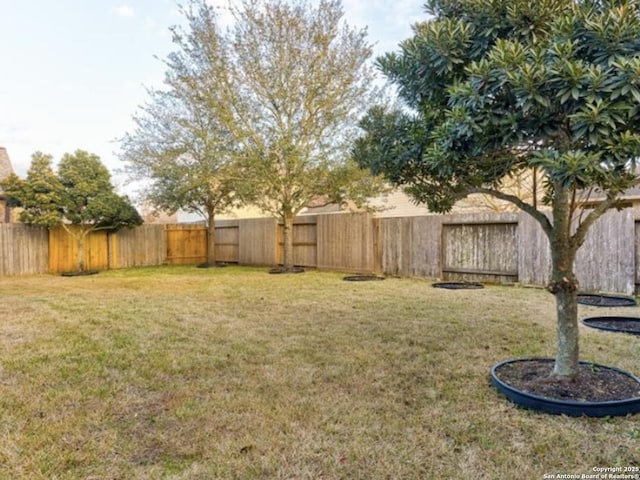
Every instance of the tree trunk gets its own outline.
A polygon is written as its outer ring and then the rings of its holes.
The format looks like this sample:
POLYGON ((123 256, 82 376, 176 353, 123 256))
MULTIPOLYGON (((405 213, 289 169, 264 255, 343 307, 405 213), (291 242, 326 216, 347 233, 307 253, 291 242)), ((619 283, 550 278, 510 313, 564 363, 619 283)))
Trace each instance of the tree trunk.
POLYGON ((578 373, 579 357, 579 340, 577 314, 577 283, 574 287, 564 288, 560 288, 556 294, 557 326, 557 350, 554 369, 554 374, 561 376, 573 377, 578 373))
POLYGON ((569 191, 557 184, 554 191, 553 212, 553 230, 550 237, 552 256, 552 276, 549 291, 555 295, 556 301, 557 323, 557 349, 554 370, 555 375, 566 377, 573 377, 578 373, 579 359, 579 339, 577 301, 578 281, 574 273, 574 265, 576 249, 572 242, 571 211, 569 204, 569 191))
POLYGON ((85 270, 84 256, 85 238, 86 234, 81 233, 77 238, 77 245, 78 249, 77 260, 77 272, 84 272, 85 270))
POLYGON ((293 214, 285 214, 283 218, 283 267, 285 271, 292 271, 294 266, 293 263, 293 214))
POLYGON ((215 265, 216 261, 215 248, 216 244, 215 239, 215 213, 212 208, 209 208, 208 214, 207 227, 207 265, 215 265))

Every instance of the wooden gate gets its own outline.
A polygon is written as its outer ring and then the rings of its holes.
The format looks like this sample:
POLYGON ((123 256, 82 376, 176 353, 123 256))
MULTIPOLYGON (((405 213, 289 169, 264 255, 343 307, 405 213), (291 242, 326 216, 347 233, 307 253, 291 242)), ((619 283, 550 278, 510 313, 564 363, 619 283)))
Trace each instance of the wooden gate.
POLYGON ((518 281, 518 257, 517 222, 503 222, 464 223, 444 223, 442 227, 442 279, 449 280, 478 281, 484 282, 511 283, 518 281))

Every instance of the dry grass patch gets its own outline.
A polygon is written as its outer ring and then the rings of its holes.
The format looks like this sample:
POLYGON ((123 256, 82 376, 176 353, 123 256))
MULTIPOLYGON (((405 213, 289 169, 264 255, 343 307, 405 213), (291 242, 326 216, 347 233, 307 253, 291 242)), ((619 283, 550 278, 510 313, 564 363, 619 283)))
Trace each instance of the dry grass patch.
MULTIPOLYGON (((495 287, 466 291, 434 290, 426 280, 392 279, 381 282, 342 282, 343 274, 308 272, 302 275, 268 275, 265 270, 230 267, 223 269, 163 268, 103 272, 96 276, 68 278, 45 276, 0 279, 3 305, 0 320, 0 478, 25 479, 319 479, 542 478, 544 473, 590 473, 593 466, 640 465, 640 429, 636 418, 574 419, 537 414, 515 408, 487 386, 490 366, 509 357, 553 355, 555 330, 553 297, 542 290, 495 287)), ((639 338, 582 328, 583 358, 640 374, 639 338)), ((586 307, 582 311, 588 317, 596 310, 586 307)))

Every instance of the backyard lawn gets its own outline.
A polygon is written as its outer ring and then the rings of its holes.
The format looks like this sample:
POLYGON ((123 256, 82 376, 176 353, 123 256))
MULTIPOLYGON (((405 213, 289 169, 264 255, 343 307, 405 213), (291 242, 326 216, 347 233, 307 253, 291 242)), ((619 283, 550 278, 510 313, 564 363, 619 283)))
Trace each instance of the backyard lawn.
MULTIPOLYGON (((340 273, 309 272, 299 275, 268 275, 266 269, 162 267, 103 272, 88 277, 0 277, 0 478, 15 479, 433 479, 542 479, 545 474, 594 474, 593 467, 640 466, 640 416, 594 419, 553 416, 517 409, 489 387, 488 373, 493 363, 513 357, 554 355, 555 347, 554 297, 542 289, 489 286, 482 290, 435 290, 427 280, 389 278, 379 282, 344 282, 340 273)), ((581 326, 582 358, 640 374, 640 337, 599 331, 581 326)), ((640 315, 640 307, 608 310, 580 306, 580 316, 609 314, 640 315)))

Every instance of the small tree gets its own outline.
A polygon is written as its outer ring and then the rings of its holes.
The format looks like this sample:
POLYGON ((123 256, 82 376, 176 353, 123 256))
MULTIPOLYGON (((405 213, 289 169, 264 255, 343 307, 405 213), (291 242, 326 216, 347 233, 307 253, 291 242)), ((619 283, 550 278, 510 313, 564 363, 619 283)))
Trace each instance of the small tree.
POLYGON ((340 203, 349 200, 362 201, 381 185, 368 175, 363 175, 349 159, 349 148, 357 128, 357 119, 369 105, 373 73, 367 62, 371 54, 365 31, 353 30, 342 21, 343 11, 339 0, 321 0, 314 8, 305 0, 240 1, 238 7, 231 7, 235 22, 226 33, 221 31, 211 7, 201 0, 192 0, 194 8, 188 17, 194 51, 208 64, 199 81, 213 85, 221 102, 207 102, 207 108, 218 108, 218 115, 241 149, 254 204, 275 216, 284 225, 284 270, 293 268, 293 219, 314 197, 323 196, 340 203))
POLYGON ((537 220, 549 239, 552 256, 552 279, 548 289, 555 295, 557 306, 557 349, 554 374, 571 378, 578 372, 579 356, 577 302, 578 281, 574 273, 574 259, 592 224, 609 209, 616 206, 620 193, 638 182, 633 168, 640 152, 640 11, 636 1, 514 0, 428 0, 426 7, 432 19, 414 26, 414 36, 401 44, 401 51, 379 58, 379 67, 397 86, 408 108, 403 111, 372 110, 361 124, 368 134, 359 140, 353 153, 362 165, 386 174, 395 184, 408 185, 408 192, 435 211, 447 212, 455 201, 471 193, 485 193, 513 203, 537 220), (536 202, 529 202, 498 189, 502 178, 533 167, 544 173, 545 204, 552 210, 549 217, 536 202), (596 189, 606 198, 589 211, 580 205, 596 189))
POLYGON ((215 30, 208 30, 215 21, 215 11, 198 3, 196 11, 193 5, 183 11, 191 28, 186 32, 178 28, 173 28, 173 41, 178 48, 166 58, 165 90, 150 90, 150 102, 133 118, 137 128, 122 139, 122 160, 127 163, 126 169, 134 180, 151 180, 143 195, 144 199, 159 209, 175 212, 179 209, 199 214, 205 219, 208 229, 207 264, 215 265, 215 216, 241 204, 246 200, 247 175, 243 174, 237 140, 232 137, 224 117, 229 114, 229 105, 225 104, 224 91, 218 86, 225 81, 228 72, 211 68, 212 59, 207 56, 213 51, 221 51, 220 40, 215 30))
POLYGON ((58 167, 58 175, 55 174, 51 166, 52 157, 38 152, 33 155, 30 168, 24 180, 13 174, 2 183, 2 187, 13 205, 23 208, 19 219, 30 225, 52 228, 60 225, 76 240, 78 249, 77 272, 85 272, 84 253, 85 239, 90 233, 101 230, 116 230, 123 227, 129 227, 142 224, 142 219, 127 198, 116 194, 110 182, 110 174, 97 156, 78 149, 73 155, 65 153, 58 167))
POLYGON ((52 156, 37 152, 32 155, 32 161, 25 180, 20 179, 14 172, 0 184, 5 191, 8 204, 13 207, 18 207, 22 209, 19 217, 20 221, 30 225, 52 228, 60 224, 60 216, 59 207, 62 201, 61 196, 62 185, 52 168, 52 156))

